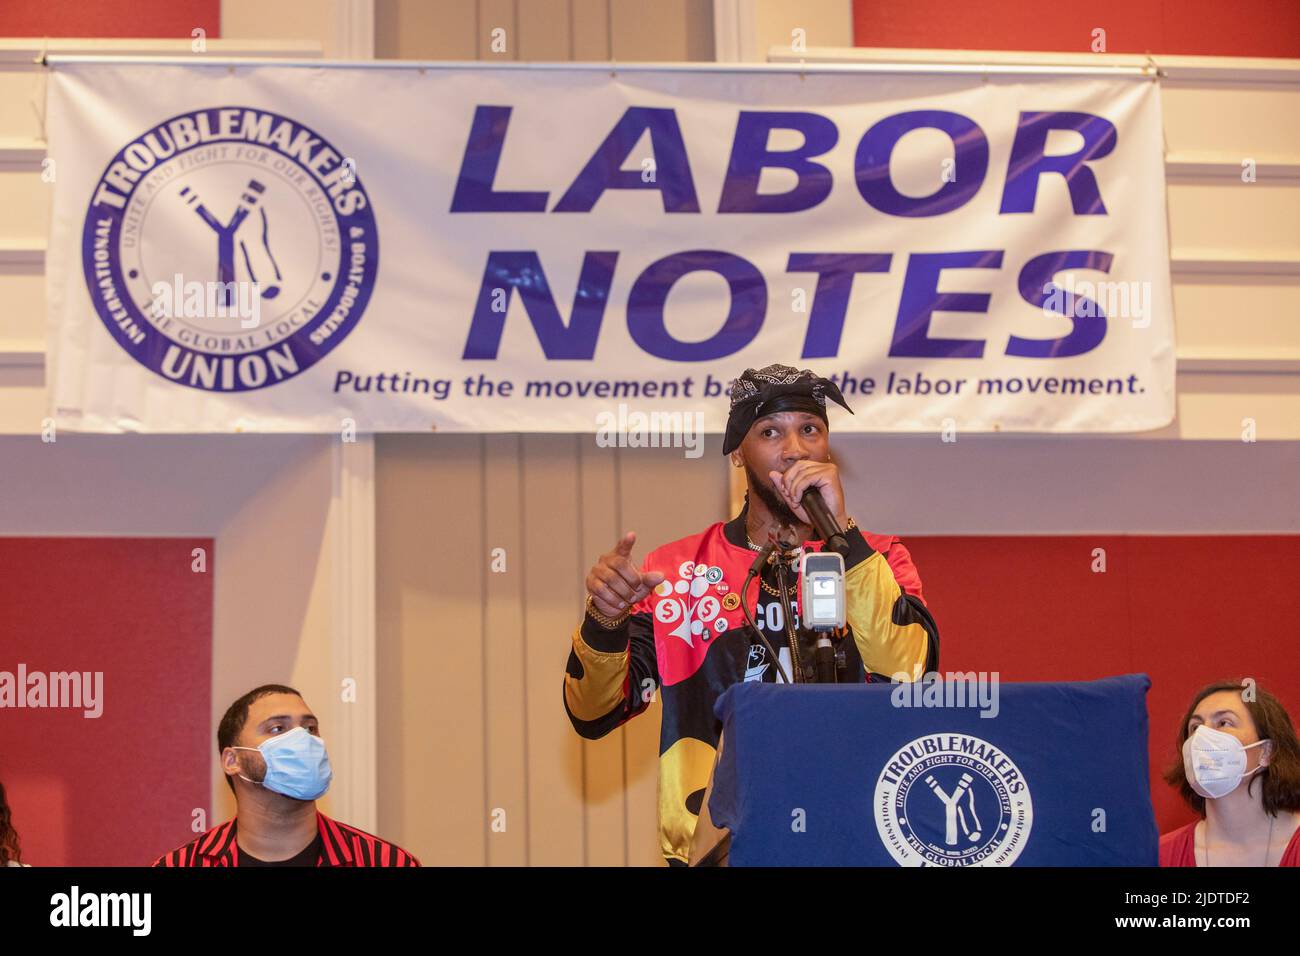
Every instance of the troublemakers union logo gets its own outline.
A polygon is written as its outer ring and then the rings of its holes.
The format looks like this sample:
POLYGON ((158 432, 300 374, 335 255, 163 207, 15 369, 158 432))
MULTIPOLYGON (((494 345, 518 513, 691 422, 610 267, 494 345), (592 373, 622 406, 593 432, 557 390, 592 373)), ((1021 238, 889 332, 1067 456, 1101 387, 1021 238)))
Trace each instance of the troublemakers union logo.
POLYGON ((1033 809, 1028 784, 1013 761, 1004 752, 980 738, 958 733, 939 733, 918 738, 903 746, 887 761, 876 784, 873 809, 879 836, 893 859, 903 866, 1009 866, 1025 848, 1032 825, 1033 809))
POLYGON ((96 311, 117 342, 147 368, 177 384, 215 392, 235 392, 275 385, 311 367, 341 342, 358 322, 370 297, 378 269, 378 236, 369 198, 356 175, 354 162, 310 129, 278 114, 246 106, 198 110, 167 119, 126 145, 107 165, 90 203, 83 235, 84 273, 96 311))

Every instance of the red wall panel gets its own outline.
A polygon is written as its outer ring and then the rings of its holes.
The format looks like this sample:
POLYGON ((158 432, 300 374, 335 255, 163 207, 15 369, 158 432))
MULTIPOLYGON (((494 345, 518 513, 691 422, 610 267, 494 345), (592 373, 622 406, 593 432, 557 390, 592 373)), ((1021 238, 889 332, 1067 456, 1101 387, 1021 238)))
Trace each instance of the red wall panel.
POLYGON ((134 0, 130 2, 98 0, 5 0, 0 5, 0 37, 150 38, 190 39, 194 28, 203 28, 209 40, 220 36, 220 0, 134 0))
POLYGON ((940 0, 854 0, 853 9, 855 46, 978 50, 1091 52, 1094 28, 1106 30, 1106 52, 1255 57, 1300 57, 1300 4, 1294 0, 1256 0, 1247 7, 1218 0, 1092 0, 1054 5, 1035 0, 996 0, 963 4, 940 0))
MULTIPOLYGON (((210 692, 213 551, 210 539, 57 539, 0 538, 0 670, 104 671, 104 713, 96 720, 68 710, 0 710, 0 777, 8 789, 27 859, 38 864, 143 864, 187 838, 192 812, 208 806, 211 759, 210 692), (190 571, 193 547, 208 548, 208 573, 190 571)), ((1172 745, 1178 721, 1194 689, 1219 677, 1254 677, 1300 719, 1300 654, 1292 623, 1300 617, 1300 537, 1135 537, 1086 535, 1053 537, 908 537, 943 637, 942 670, 997 670, 1002 681, 1078 680, 1142 671, 1154 682, 1148 697, 1152 791, 1160 829, 1166 831, 1192 817, 1158 775, 1177 756, 1172 745), (1092 571, 1093 549, 1106 549, 1106 572, 1092 571)), ((1098 727, 1098 746, 1108 744, 1106 727, 1098 727)))
MULTIPOLYGON (((1250 677, 1280 698, 1295 722, 1300 722, 1300 647, 1294 633, 1300 614, 1300 536, 1136 537, 1087 535, 1056 537, 906 537, 941 632, 941 671, 999 671, 1001 681, 1084 680, 1125 673, 1147 673, 1153 680, 1148 700, 1152 797, 1162 833, 1194 817, 1160 775, 1179 756, 1173 747, 1178 724, 1195 690, 1217 679, 1250 677), (1106 572, 1092 572, 1093 549, 1106 549, 1106 572)), ((1097 745, 1108 746, 1107 728, 1098 727, 1097 745)))
POLYGON ((214 744, 210 729, 214 551, 211 539, 169 538, 0 538, 0 670, 16 675, 20 662, 31 672, 102 672, 102 716, 88 719, 83 709, 0 709, 0 779, 5 785, 26 861, 36 865, 144 865, 187 839, 194 809, 208 810, 214 744), (207 549, 207 573, 193 572, 191 551, 198 546, 207 549))

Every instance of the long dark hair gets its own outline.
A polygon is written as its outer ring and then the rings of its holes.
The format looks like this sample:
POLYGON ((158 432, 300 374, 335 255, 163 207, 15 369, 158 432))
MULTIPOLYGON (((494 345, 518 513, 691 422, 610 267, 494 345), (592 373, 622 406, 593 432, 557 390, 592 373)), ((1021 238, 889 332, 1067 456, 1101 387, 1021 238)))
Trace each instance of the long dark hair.
POLYGON ((11 823, 11 814, 3 785, 0 783, 0 864, 11 862, 21 862, 21 850, 19 838, 11 823))
POLYGON ((1200 816, 1205 817, 1205 798, 1196 793, 1187 781, 1182 756, 1182 748, 1189 735, 1188 724, 1198 705, 1210 694, 1229 691, 1239 694, 1255 725, 1259 738, 1272 740, 1272 749, 1267 766, 1247 782, 1247 793, 1258 781, 1262 788, 1262 804, 1266 813, 1275 817, 1282 811, 1300 811, 1300 743, 1290 717, 1280 701, 1262 688, 1255 687, 1253 700, 1244 699, 1244 681, 1223 680, 1208 685, 1197 692, 1179 724, 1176 747, 1177 759, 1164 773, 1165 781, 1178 789, 1185 802, 1200 816))

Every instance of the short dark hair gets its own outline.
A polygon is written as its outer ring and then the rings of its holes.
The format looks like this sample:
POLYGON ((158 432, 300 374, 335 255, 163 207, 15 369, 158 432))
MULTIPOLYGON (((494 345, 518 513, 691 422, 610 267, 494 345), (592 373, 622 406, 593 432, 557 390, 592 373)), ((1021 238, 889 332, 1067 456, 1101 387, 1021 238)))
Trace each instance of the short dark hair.
MULTIPOLYGON (((1258 779, 1261 785, 1262 803, 1266 814, 1276 817, 1280 811, 1300 812, 1300 743, 1290 717, 1280 701, 1262 688, 1255 687, 1254 700, 1242 699, 1255 725, 1259 738, 1272 740, 1272 747, 1268 765, 1246 783, 1248 794, 1258 779)), ((1227 691, 1241 694, 1246 685, 1244 681, 1223 680, 1209 684, 1197 692, 1179 724, 1176 747, 1177 758, 1165 771, 1164 780, 1178 789, 1185 802, 1200 816, 1205 817, 1205 799, 1194 791, 1187 780, 1182 755, 1182 748, 1189 736, 1188 724, 1198 705, 1211 694, 1227 691)))
MULTIPOLYGON (((261 698, 273 694, 289 694, 302 697, 300 692, 289 686, 277 684, 266 684, 249 691, 231 704, 220 721, 217 733, 217 743, 219 756, 227 747, 235 746, 246 723, 251 705, 261 698)), ((226 774, 226 782, 234 793, 234 784, 230 776, 226 774)))

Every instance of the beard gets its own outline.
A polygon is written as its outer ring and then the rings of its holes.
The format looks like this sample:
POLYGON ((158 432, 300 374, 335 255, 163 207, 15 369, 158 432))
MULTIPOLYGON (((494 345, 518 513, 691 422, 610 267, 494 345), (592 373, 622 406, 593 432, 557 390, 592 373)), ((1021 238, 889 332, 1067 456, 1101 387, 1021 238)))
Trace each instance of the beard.
POLYGON ((794 513, 783 498, 778 494, 773 486, 765 479, 761 479, 751 467, 746 461, 745 468, 750 488, 759 498, 778 522, 791 528, 799 528, 803 523, 794 513))
POLYGON ((255 754, 245 750, 237 750, 236 755, 236 760, 240 773, 249 781, 260 784, 264 781, 267 770, 265 759, 259 752, 255 754), (250 755, 246 758, 244 754, 250 755))

